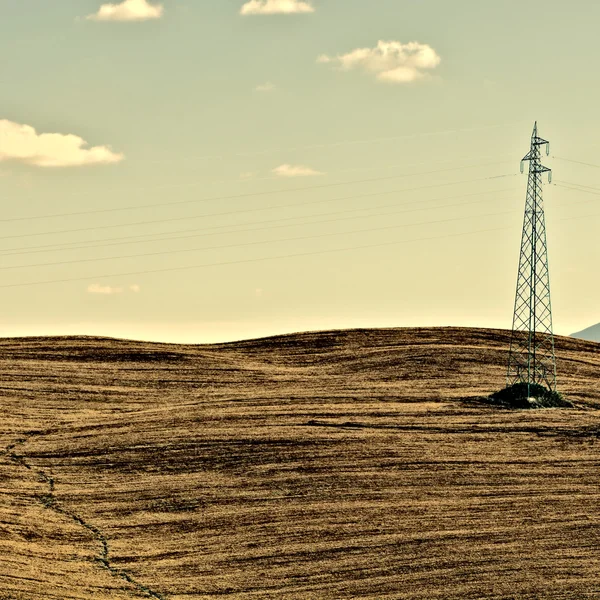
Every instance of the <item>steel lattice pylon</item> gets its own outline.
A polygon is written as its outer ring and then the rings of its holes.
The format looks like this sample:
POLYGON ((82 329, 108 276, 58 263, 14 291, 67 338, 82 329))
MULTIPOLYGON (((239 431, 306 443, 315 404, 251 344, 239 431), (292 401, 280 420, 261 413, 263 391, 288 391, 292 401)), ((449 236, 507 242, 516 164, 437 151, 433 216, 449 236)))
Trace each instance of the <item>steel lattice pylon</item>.
POLYGON ((542 196, 542 174, 547 172, 551 182, 551 170, 541 164, 540 146, 546 145, 546 154, 549 154, 549 142, 537 136, 537 121, 532 132, 530 152, 521 161, 521 172, 523 172, 523 161, 529 161, 529 170, 526 202, 519 264, 507 379, 507 384, 511 385, 516 383, 541 384, 551 390, 556 390, 556 369, 553 332, 545 220, 542 196))

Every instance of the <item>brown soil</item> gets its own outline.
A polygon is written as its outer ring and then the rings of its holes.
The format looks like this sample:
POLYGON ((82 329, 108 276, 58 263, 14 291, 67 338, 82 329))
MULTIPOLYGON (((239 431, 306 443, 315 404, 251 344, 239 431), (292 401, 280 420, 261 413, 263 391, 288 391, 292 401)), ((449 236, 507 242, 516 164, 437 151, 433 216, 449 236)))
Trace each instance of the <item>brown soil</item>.
POLYGON ((600 598, 600 344, 557 338, 559 388, 576 408, 529 411, 498 409, 480 402, 480 398, 503 387, 509 335, 505 331, 446 328, 337 331, 294 335, 221 345, 183 346, 88 338, 36 338, 0 340, 0 600, 23 599, 238 598, 243 599, 479 599, 600 598))

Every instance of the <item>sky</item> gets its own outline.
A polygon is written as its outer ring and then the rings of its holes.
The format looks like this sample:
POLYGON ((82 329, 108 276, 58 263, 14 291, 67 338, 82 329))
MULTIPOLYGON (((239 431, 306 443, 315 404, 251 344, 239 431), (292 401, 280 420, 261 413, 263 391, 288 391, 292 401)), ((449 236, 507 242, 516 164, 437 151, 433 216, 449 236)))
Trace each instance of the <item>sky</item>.
POLYGON ((528 151, 534 121, 551 145, 545 164, 553 169, 553 182, 544 188, 555 333, 566 335, 600 322, 599 279, 600 168, 598 55, 600 4, 590 1, 369 0, 116 0, 112 4, 97 0, 0 0, 0 276, 0 336, 86 334, 171 342, 206 343, 309 330, 357 327, 452 326, 511 328, 527 176, 519 174, 519 161, 528 151))

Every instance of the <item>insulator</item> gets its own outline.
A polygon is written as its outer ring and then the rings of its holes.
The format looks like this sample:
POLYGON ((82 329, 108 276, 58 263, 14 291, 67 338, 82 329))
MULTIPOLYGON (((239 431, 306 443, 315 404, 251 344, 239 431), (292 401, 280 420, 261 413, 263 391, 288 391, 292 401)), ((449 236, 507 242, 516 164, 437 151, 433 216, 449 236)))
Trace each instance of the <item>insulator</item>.
POLYGON ((548 171, 548 183, 551 183, 552 181, 552 171, 548 171))
POLYGON ((550 152, 550 144, 548 141, 546 144, 546 155, 548 156, 550 152))
POLYGON ((524 161, 521 161, 520 166, 520 171, 522 175, 524 171, 524 161))

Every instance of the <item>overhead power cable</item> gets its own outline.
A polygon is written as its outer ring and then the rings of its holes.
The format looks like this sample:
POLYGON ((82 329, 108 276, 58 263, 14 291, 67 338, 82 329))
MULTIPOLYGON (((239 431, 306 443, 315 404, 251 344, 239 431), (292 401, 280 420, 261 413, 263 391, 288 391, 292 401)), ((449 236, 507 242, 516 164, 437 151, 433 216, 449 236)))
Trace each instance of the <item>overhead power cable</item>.
POLYGON ((570 159, 565 158, 556 156, 552 156, 553 159, 556 159, 567 162, 583 165, 596 168, 600 168, 600 165, 581 161, 570 159))
POLYGON ((110 257, 100 257, 23 265, 0 266, 0 270, 10 270, 28 268, 76 264, 133 258, 168 255, 202 251, 207 250, 216 250, 250 246, 321 238, 359 233, 364 233, 424 225, 453 222, 473 218, 497 216, 508 214, 515 211, 504 211, 496 213, 481 215, 470 215, 445 219, 415 223, 404 223, 397 225, 393 225, 349 231, 324 233, 272 240, 263 240, 214 246, 180 249, 142 253, 110 257))
MULTIPOLYGON (((46 280, 8 284, 0 284, 0 288, 13 288, 87 281, 94 279, 102 279, 171 272, 199 269, 204 268, 261 262, 282 259, 329 254, 339 252, 397 245, 408 243, 453 238, 476 234, 510 230, 512 227, 503 227, 450 234, 412 239, 353 246, 333 249, 305 252, 290 254, 229 261, 172 267, 107 274, 101 274, 89 276, 46 280)), ((558 220, 567 220, 599 216, 599 214, 586 215, 562 218, 558 220)))
MULTIPOLYGON (((600 196, 600 189, 595 188, 589 189, 583 189, 579 187, 575 187, 559 184, 561 183, 555 183, 556 187, 566 190, 570 191, 574 191, 590 195, 596 196, 600 196)), ((570 205, 584 204, 588 204, 594 201, 594 199, 588 199, 571 202, 570 205)))
MULTIPOLYGON (((184 230, 175 233, 192 233, 192 235, 177 235, 147 239, 133 239, 125 238, 121 241, 110 241, 116 238, 110 238, 108 243, 78 245, 72 245, 64 247, 51 247, 57 245, 47 245, 39 247, 9 249, 0 251, 0 256, 12 256, 43 253, 47 253, 50 246, 53 252, 58 252, 79 250, 145 243, 151 243, 178 240, 217 235, 224 235, 259 231, 289 227, 311 225, 347 220, 371 218, 375 217, 466 206, 481 203, 481 199, 467 202, 421 207, 398 211, 377 212, 355 216, 333 218, 304 222, 288 222, 303 219, 368 211, 416 203, 412 201, 407 203, 395 203, 373 207, 348 209, 311 215, 266 220, 249 223, 251 225, 261 225, 267 223, 279 223, 284 220, 288 223, 258 227, 231 229, 232 225, 226 225, 184 230), (231 230, 221 231, 228 228, 231 230)), ((505 188, 505 189, 488 192, 433 199, 427 201, 437 201, 454 198, 470 197, 475 196, 479 197, 497 193, 501 191, 514 190, 519 188, 505 188)), ((148 237, 148 233, 146 236, 132 236, 136 238, 148 237)), ((163 236, 168 234, 159 234, 163 236)))
POLYGON ((6 288, 25 287, 49 284, 88 281, 92 279, 100 279, 180 271, 228 265, 252 263, 272 260, 328 254, 353 250, 366 249, 414 242, 427 241, 459 237, 481 233, 487 233, 511 229, 511 227, 503 227, 475 231, 420 238, 354 246, 317 251, 313 251, 282 255, 221 262, 163 268, 110 274, 79 277, 10 284, 0 284, 0 288, 6 288))
MULTIPOLYGON (((558 187, 562 187, 578 191, 587 192, 588 190, 592 190, 596 192, 600 192, 600 188, 595 187, 582 184, 575 183, 559 180, 555 181, 555 183, 558 187), (579 189, 584 188, 586 189, 579 189)), ((589 192, 592 193, 594 192, 589 192)))
MULTIPOLYGON (((49 231, 3 236, 3 239, 9 239, 33 237, 100 230, 111 229, 122 227, 127 227, 193 220, 217 216, 222 216, 269 210, 280 208, 285 208, 315 204, 320 204, 356 198, 383 194, 392 192, 380 192, 376 193, 366 194, 328 199, 322 199, 292 203, 273 205, 265 207, 258 207, 233 210, 222 212, 179 217, 175 217, 131 222, 108 225, 84 227, 60 230, 49 231)), ((406 188, 398 192, 412 191, 442 187, 487 180, 488 177, 416 187, 414 188, 406 188)))
POLYGON ((347 181, 301 187, 272 190, 220 196, 215 196, 206 198, 181 200, 123 207, 118 207, 59 213, 8 218, 0 219, 0 222, 7 222, 28 221, 64 217, 87 215, 163 207, 171 207, 180 205, 219 201, 240 199, 259 196, 305 191, 365 183, 370 183, 382 181, 417 176, 434 174, 495 165, 510 162, 505 160, 473 165, 454 167, 423 172, 400 174, 381 177, 347 181))

